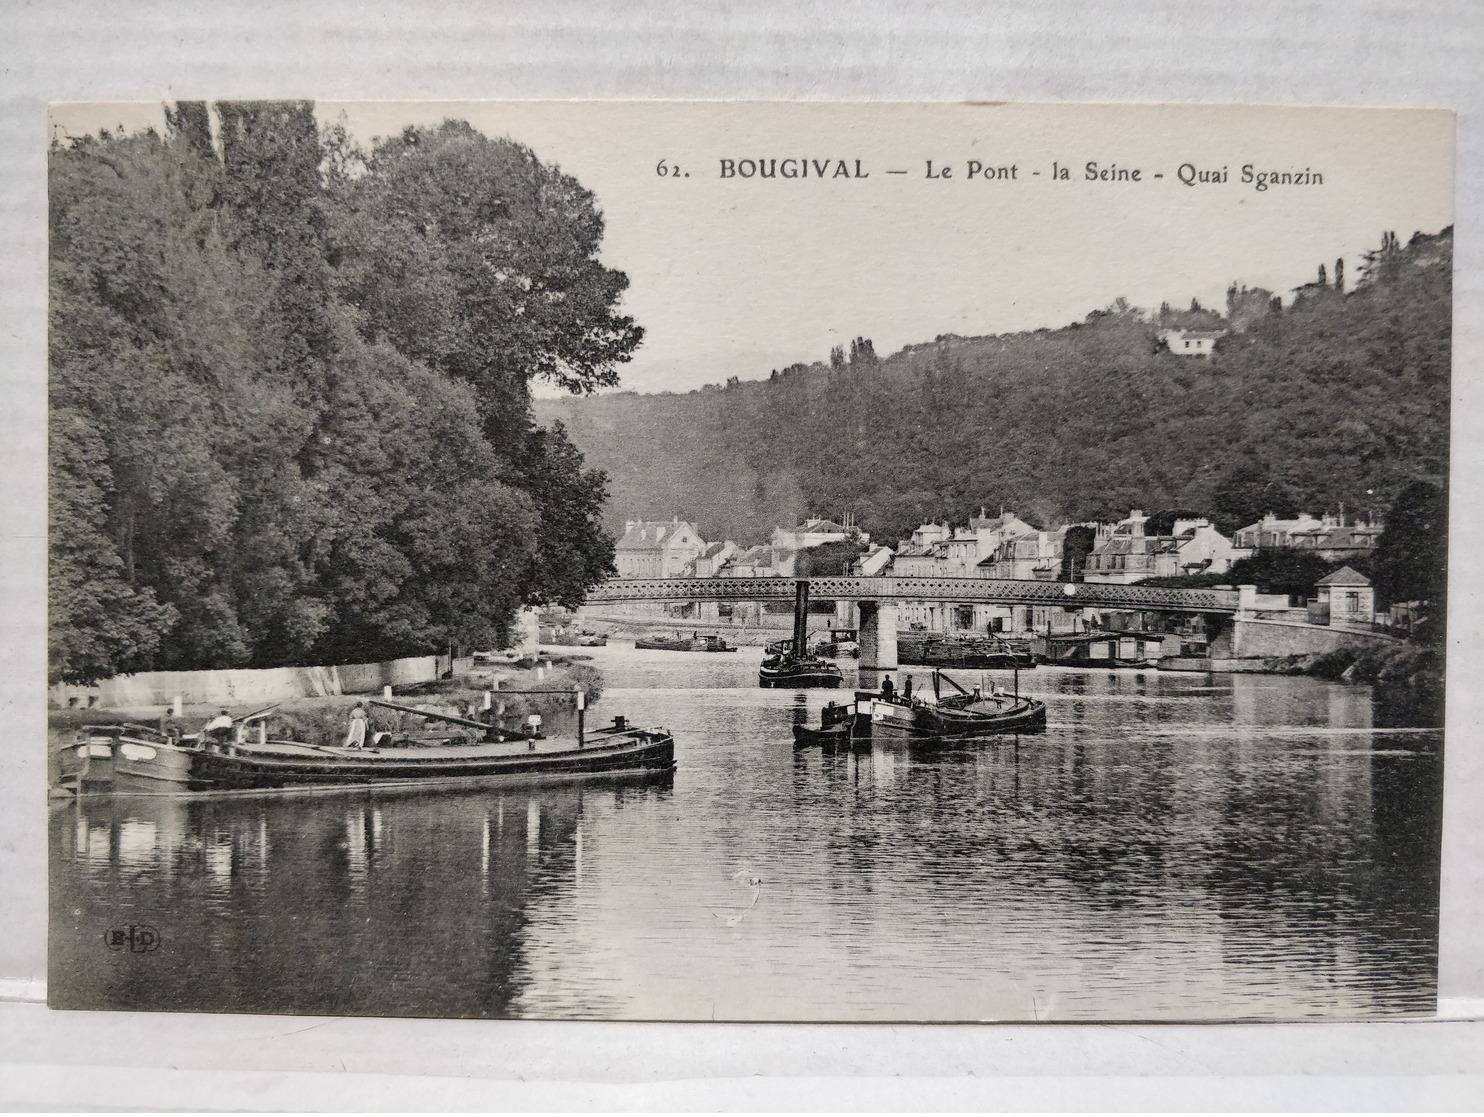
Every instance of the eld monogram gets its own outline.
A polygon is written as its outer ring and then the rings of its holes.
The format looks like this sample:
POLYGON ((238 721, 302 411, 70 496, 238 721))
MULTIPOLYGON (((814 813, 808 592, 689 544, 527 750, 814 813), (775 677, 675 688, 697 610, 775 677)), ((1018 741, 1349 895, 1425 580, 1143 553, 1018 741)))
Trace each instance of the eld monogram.
POLYGON ((162 940, 158 930, 146 925, 127 925, 108 929, 104 934, 104 941, 111 950, 120 951, 127 950, 132 953, 140 954, 153 952, 159 949, 162 940))

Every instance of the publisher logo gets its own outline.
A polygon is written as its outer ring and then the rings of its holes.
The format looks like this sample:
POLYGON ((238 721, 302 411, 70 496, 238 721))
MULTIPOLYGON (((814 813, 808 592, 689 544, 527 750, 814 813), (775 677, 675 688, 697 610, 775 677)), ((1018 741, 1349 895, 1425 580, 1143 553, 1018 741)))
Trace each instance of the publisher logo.
POLYGON ((155 928, 147 925, 127 925, 108 929, 104 934, 104 941, 109 948, 116 951, 127 951, 138 954, 153 952, 159 949, 161 942, 161 936, 155 928))

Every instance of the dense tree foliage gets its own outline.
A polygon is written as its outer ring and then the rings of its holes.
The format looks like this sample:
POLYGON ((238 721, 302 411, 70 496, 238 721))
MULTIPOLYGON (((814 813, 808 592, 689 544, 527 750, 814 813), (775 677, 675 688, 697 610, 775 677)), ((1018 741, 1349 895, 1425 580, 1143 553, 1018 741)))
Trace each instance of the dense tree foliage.
MULTIPOLYGON (((1314 587, 1318 581, 1347 563, 1330 561, 1314 551, 1291 548, 1267 548, 1237 560, 1225 572, 1163 576, 1144 579, 1138 584, 1177 588, 1193 588, 1223 585, 1253 585, 1263 594, 1284 594, 1305 598, 1314 597, 1314 587)), ((1356 559, 1348 564, 1356 568, 1366 564, 1356 559)))
POLYGON ((559 427, 538 429, 530 414, 528 382, 540 376, 579 393, 613 381, 642 332, 614 309, 627 279, 596 260, 604 224, 590 193, 516 143, 489 140, 461 123, 407 132, 364 153, 335 132, 322 139, 309 102, 216 104, 190 103, 170 107, 167 134, 88 136, 51 149, 51 676, 84 681, 121 671, 365 660, 496 639, 521 602, 574 602, 611 567, 612 540, 599 523, 606 478, 590 469, 559 427))
POLYGON ((1407 486, 1397 497, 1387 515, 1384 528, 1371 561, 1371 570, 1379 599, 1384 603, 1416 601, 1425 604, 1429 617, 1443 617, 1446 612, 1447 586, 1448 506, 1446 491, 1436 485, 1420 481, 1407 486))
POLYGON ((1063 545, 1061 562, 1058 577, 1060 581, 1068 583, 1083 581, 1087 559, 1096 544, 1096 533, 1093 527, 1083 524, 1069 526, 1063 537, 1063 545))
POLYGON ((983 505, 1005 506, 1044 526, 1125 515, 1130 507, 1201 509, 1228 532, 1271 512, 1347 510, 1379 514, 1412 481, 1447 484, 1452 235, 1447 231, 1402 243, 1389 235, 1345 291, 1307 283, 1289 307, 1275 308, 1267 291, 1236 291, 1229 299, 1233 320, 1198 305, 1164 319, 1229 329, 1209 358, 1185 357, 1156 347, 1160 321, 1120 301, 1064 329, 977 338, 942 337, 881 359, 857 338, 847 359, 777 370, 770 378, 682 395, 612 395, 581 401, 539 401, 537 414, 564 420, 572 440, 613 479, 612 521, 683 510, 709 534, 754 541, 793 517, 854 511, 862 529, 889 543, 927 519, 950 517, 959 522, 983 505))
POLYGON ((795 573, 799 576, 824 577, 849 575, 853 565, 870 548, 857 540, 848 539, 823 544, 800 551, 795 562, 795 573))

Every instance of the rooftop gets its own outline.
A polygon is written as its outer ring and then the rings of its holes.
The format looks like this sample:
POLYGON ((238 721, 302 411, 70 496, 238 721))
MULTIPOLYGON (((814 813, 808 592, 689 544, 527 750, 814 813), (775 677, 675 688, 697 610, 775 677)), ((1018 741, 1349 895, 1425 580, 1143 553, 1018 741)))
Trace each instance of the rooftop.
POLYGON ((624 535, 616 545, 616 550, 625 551, 658 550, 684 530, 697 535, 694 525, 677 519, 670 521, 627 521, 624 535))
POLYGON ((1317 581, 1316 586, 1349 586, 1364 587, 1372 584, 1369 578, 1357 571, 1346 565, 1317 581))

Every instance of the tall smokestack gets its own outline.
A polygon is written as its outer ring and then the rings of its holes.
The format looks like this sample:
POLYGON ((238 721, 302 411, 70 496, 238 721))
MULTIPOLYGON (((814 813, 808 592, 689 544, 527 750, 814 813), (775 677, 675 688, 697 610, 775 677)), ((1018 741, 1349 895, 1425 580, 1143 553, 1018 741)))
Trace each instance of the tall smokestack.
POLYGON ((796 583, 796 590, 794 614, 793 649, 796 656, 806 655, 808 650, 807 639, 807 622, 809 595, 809 581, 800 578, 796 583))

